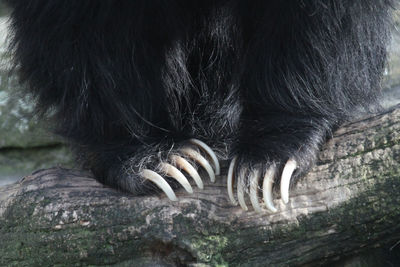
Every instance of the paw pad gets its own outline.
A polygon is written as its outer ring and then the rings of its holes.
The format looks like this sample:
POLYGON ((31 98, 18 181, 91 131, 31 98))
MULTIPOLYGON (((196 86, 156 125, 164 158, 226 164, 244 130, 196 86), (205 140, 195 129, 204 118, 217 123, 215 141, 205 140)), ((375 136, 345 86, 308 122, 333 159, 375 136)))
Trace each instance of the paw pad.
MULTIPOLYGON (((194 162, 198 164, 206 170, 210 178, 211 182, 215 182, 215 177, 220 174, 220 166, 216 155, 212 149, 202 141, 195 139, 190 139, 189 141, 192 145, 197 147, 206 153, 213 163, 214 169, 206 158, 201 155, 198 151, 190 146, 183 147, 169 157, 170 162, 160 162, 159 169, 160 173, 174 179, 189 193, 193 193, 193 189, 185 175, 180 170, 184 170, 195 182, 198 188, 203 189, 204 187, 202 179, 194 166, 186 159, 183 157, 189 158, 194 162)), ((152 182, 158 186, 167 196, 172 201, 176 201, 178 200, 173 190, 163 176, 156 172, 148 169, 143 169, 140 174, 143 178, 152 182)))

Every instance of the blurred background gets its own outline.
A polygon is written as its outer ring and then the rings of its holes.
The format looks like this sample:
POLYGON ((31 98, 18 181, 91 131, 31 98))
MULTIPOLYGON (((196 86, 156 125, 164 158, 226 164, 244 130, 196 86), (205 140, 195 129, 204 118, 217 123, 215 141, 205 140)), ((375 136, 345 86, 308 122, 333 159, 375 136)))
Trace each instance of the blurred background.
POLYGON ((6 52, 7 48, 6 42, 8 17, 9 12, 1 0, 0 1, 0 186, 14 182, 36 170, 56 166, 73 167, 71 154, 67 148, 56 138, 46 131, 46 123, 38 123, 38 120, 32 116, 32 101, 27 97, 18 95, 18 83, 15 75, 10 75, 9 66, 7 60, 9 57, 6 52))

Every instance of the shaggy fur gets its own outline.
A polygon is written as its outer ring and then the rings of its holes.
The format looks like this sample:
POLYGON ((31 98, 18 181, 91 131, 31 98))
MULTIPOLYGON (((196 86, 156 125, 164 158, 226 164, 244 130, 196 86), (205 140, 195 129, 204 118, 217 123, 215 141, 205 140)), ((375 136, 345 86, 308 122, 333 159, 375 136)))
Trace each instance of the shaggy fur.
POLYGON ((125 0, 7 0, 12 9, 12 51, 21 79, 36 98, 38 111, 55 119, 57 132, 67 139, 100 181, 138 195, 155 189, 137 174, 143 168, 157 168, 157 164, 189 138, 201 139, 219 152, 219 157, 227 159, 238 156, 239 167, 267 166, 274 163, 281 167, 290 158, 296 159, 299 165, 294 176, 301 177, 311 167, 321 146, 334 129, 356 111, 370 107, 376 100, 386 59, 386 47, 388 40, 392 0, 253 0, 125 0))

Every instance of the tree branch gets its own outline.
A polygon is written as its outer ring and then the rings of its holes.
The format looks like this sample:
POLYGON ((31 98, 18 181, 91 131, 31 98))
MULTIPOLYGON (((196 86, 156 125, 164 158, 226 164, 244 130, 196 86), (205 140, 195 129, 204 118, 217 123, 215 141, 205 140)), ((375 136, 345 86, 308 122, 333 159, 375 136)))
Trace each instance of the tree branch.
POLYGON ((38 171, 17 183, 0 188, 0 265, 51 265, 62 264, 75 265, 134 264, 138 266, 159 264, 164 265, 228 264, 249 266, 319 264, 340 256, 349 255, 373 247, 397 243, 400 237, 400 106, 392 110, 345 125, 337 131, 321 153, 319 164, 292 189, 290 202, 286 207, 282 204, 277 193, 275 205, 280 208, 276 214, 266 213, 245 212, 229 203, 226 190, 226 168, 216 184, 205 184, 205 190, 197 190, 190 196, 181 191, 176 192, 180 202, 171 202, 164 196, 134 197, 99 184, 88 173, 58 168, 38 171))

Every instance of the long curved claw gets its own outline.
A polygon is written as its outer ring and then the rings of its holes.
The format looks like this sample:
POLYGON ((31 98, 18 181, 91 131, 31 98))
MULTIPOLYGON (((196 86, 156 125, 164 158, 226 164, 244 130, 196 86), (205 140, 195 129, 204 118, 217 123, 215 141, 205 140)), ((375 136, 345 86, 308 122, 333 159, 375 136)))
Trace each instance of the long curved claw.
POLYGON ((164 172, 167 175, 173 178, 181 184, 188 193, 192 194, 193 192, 193 190, 188 180, 187 179, 177 168, 170 164, 163 162, 160 166, 160 170, 164 172))
POLYGON ((272 189, 274 181, 273 179, 275 175, 276 170, 276 166, 272 165, 267 170, 264 176, 263 185, 263 196, 264 202, 267 208, 272 212, 278 212, 273 203, 272 190, 272 189))
POLYGON ((238 204, 235 198, 234 199, 233 186, 233 179, 234 171, 236 163, 237 157, 234 157, 231 162, 229 167, 227 179, 227 186, 228 194, 229 198, 233 205, 237 205, 238 204))
POLYGON ((244 181, 245 177, 245 170, 241 169, 239 172, 239 174, 237 186, 237 193, 238 201, 243 210, 247 211, 248 209, 244 199, 244 190, 245 186, 246 186, 244 181))
POLYGON ((211 182, 215 182, 215 175, 214 171, 212 167, 209 163, 200 153, 193 149, 189 148, 184 148, 180 150, 183 154, 189 157, 201 165, 207 172, 210 178, 211 182))
POLYGON ((257 169, 255 170, 253 170, 250 175, 250 200, 253 207, 256 212, 261 213, 262 211, 262 209, 258 200, 258 193, 257 195, 258 187, 258 183, 260 171, 257 169))
POLYGON ((171 158, 172 161, 175 165, 184 170, 193 178, 198 188, 203 189, 204 187, 203 183, 200 176, 197 171, 188 161, 181 157, 177 155, 172 155, 171 158))
POLYGON ((197 139, 190 139, 189 141, 193 144, 194 144, 200 147, 201 148, 209 155, 213 162, 215 169, 215 175, 220 175, 220 165, 216 155, 214 152, 208 145, 201 141, 197 139))
POLYGON ((284 203, 287 204, 289 201, 289 190, 290 180, 294 171, 297 167, 297 164, 295 160, 291 159, 289 159, 285 165, 285 166, 282 173, 281 180, 281 184, 280 189, 281 193, 281 197, 284 203))
POLYGON ((144 169, 141 173, 141 175, 142 177, 151 181, 157 185, 160 189, 164 191, 168 198, 172 201, 176 201, 178 200, 174 192, 170 186, 162 176, 161 176, 157 173, 153 171, 148 169, 144 169))

